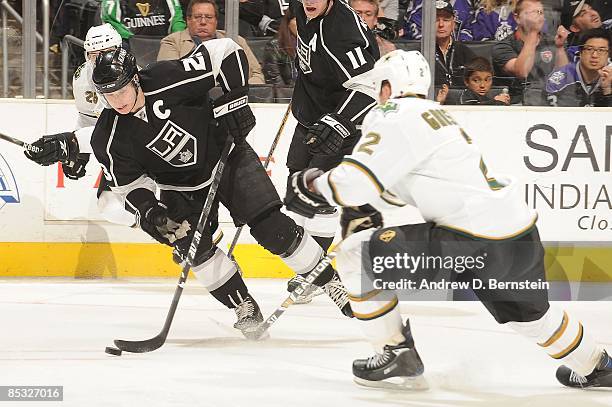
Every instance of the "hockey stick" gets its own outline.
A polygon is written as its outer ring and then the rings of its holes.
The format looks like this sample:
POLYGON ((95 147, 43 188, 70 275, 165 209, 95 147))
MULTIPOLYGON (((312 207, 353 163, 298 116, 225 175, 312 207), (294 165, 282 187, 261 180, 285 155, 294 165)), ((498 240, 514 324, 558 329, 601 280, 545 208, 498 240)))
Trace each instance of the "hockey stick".
POLYGON ((275 311, 263 322, 255 329, 253 336, 256 339, 260 339, 287 309, 291 305, 295 303, 299 296, 301 296, 308 287, 313 284, 317 277, 330 265, 337 254, 337 249, 339 246, 338 244, 332 251, 321 259, 313 271, 309 273, 305 279, 305 283, 298 285, 275 311))
POLYGON ((31 152, 37 153, 41 150, 39 147, 33 146, 34 145, 22 141, 16 138, 0 133, 0 139, 4 140, 19 146, 23 148, 28 151, 33 151, 31 152))
MULTIPOLYGON (((263 164, 264 170, 266 170, 271 160, 273 154, 276 148, 282 134, 290 113, 291 111, 291 101, 290 101, 285 112, 278 130, 276 134, 267 156, 263 164)), ((233 254, 234 249, 237 244, 239 237, 243 229, 244 225, 241 225, 236 231, 228 251, 228 257, 235 261, 233 254)))
POLYGON ((220 157, 215 174, 208 193, 193 237, 190 244, 186 260, 179 278, 172 302, 162 329, 155 337, 145 340, 138 341, 118 340, 114 340, 114 344, 123 351, 134 353, 143 353, 152 351, 161 347, 165 342, 169 332, 189 271, 193 263, 203 231, 207 222, 220 182, 228 157, 233 142, 233 138, 228 133, 228 138, 225 144, 220 157))

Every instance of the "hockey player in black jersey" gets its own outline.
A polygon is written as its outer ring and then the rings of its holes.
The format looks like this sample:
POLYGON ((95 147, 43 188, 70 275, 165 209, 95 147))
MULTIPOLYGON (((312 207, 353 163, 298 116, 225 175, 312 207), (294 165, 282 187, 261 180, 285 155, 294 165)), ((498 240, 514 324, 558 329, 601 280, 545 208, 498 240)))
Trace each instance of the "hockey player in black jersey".
MULTIPOLYGON (((370 70, 379 56, 376 38, 361 19, 344 0, 296 0, 291 3, 297 20, 298 34, 297 56, 299 69, 292 100, 292 110, 297 122, 287 159, 287 164, 290 174, 311 167, 330 169, 339 163, 343 155, 350 153, 359 136, 358 129, 365 115, 375 104, 374 98, 358 90, 347 88, 346 81, 370 70)), ((338 224, 337 211, 320 211, 313 219, 294 217, 299 224, 314 237, 325 251, 331 244, 338 224)), ((291 282, 301 281, 299 276, 291 282)))
MULTIPOLYGON (((226 206, 236 223, 248 225, 254 238, 265 248, 277 255, 297 273, 308 273, 315 267, 323 254, 319 245, 288 217, 280 212, 281 202, 257 155, 245 139, 255 124, 255 118, 248 104, 247 85, 248 62, 243 50, 231 39, 217 39, 201 44, 183 59, 156 63, 139 72, 134 57, 124 49, 103 53, 98 57, 92 78, 97 90, 108 105, 99 118, 91 139, 91 146, 112 191, 122 197, 126 208, 135 214, 140 227, 159 242, 174 247, 175 261, 181 262, 186 253, 228 133, 232 135, 234 141, 217 194, 218 200, 226 206), (208 99, 208 90, 219 85, 225 94, 213 102, 208 99), (156 186, 161 191, 159 201, 153 191, 156 186)), ((251 295, 232 261, 212 243, 212 234, 218 225, 215 207, 194 259, 192 271, 217 300, 236 311, 238 320, 234 326, 245 334, 263 320, 259 307, 251 295)), ((67 151, 60 155, 68 160, 78 153, 78 148, 50 137, 45 140, 49 151, 67 151)), ((352 316, 345 290, 332 297, 344 314, 352 316)), ((319 285, 328 284, 336 272, 330 266, 315 283, 319 285)))

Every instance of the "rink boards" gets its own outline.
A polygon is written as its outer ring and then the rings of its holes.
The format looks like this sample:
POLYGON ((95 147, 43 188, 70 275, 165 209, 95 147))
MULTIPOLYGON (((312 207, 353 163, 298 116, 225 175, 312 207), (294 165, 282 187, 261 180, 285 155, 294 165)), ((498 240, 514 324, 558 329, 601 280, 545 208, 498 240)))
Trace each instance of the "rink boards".
MULTIPOLYGON (((523 184, 527 203, 539 213, 538 227, 543 240, 547 241, 548 277, 554 280, 568 278, 574 281, 612 281, 612 273, 605 267, 612 262, 612 184, 610 180, 612 128, 611 109, 494 107, 446 107, 483 152, 483 159, 492 174, 511 174, 523 184)), ((88 164, 86 177, 76 182, 64 178, 58 165, 42 168, 25 159, 19 147, 0 140, 0 276, 79 276, 84 277, 177 276, 177 267, 170 260, 169 249, 155 244, 141 231, 103 222, 97 213, 95 192, 100 173, 95 159, 88 164)), ((72 103, 65 101, 32 101, 0 99, 0 132, 31 142, 43 134, 51 134, 73 129, 77 112, 72 103)), ((257 245, 245 230, 235 253, 247 277, 286 277, 292 274, 283 264, 257 245)), ((263 160, 277 131, 286 105, 254 105, 258 125, 248 139, 263 160)), ((287 124, 268 169, 273 182, 283 197, 287 172, 284 163, 295 122, 292 117, 287 124)), ((409 208, 384 217, 394 222, 418 221, 418 214, 409 208)), ((224 244, 229 244, 235 229, 227 213, 221 212, 221 224, 225 233, 224 244)))

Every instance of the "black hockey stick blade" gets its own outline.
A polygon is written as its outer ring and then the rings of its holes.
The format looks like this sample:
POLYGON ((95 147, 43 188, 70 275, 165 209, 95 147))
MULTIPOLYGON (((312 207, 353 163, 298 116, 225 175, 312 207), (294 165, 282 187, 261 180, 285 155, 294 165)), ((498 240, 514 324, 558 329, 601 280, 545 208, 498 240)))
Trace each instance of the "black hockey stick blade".
POLYGON ((251 335, 252 338, 256 339, 260 339, 287 309, 290 305, 294 304, 298 297, 310 286, 311 286, 318 276, 331 264, 337 253, 336 250, 338 245, 334 250, 322 258, 314 269, 306 278, 306 282, 297 286, 273 313, 263 322, 257 327, 251 335))
POLYGON ((190 262, 186 260, 186 264, 183 267, 181 275, 176 289, 163 327, 159 334, 149 339, 137 341, 121 340, 119 339, 114 341, 115 346, 123 351, 134 353, 144 353, 153 351, 161 347, 166 341, 182 292, 186 280, 190 269, 190 262))
POLYGON ((115 346, 123 351, 134 353, 144 353, 153 351, 163 346, 167 338, 182 292, 199 245, 200 239, 205 228, 228 157, 230 151, 233 144, 233 138, 228 133, 228 138, 221 154, 213 180, 211 184, 195 231, 190 245, 187 257, 177 284, 173 298, 164 324, 159 334, 149 339, 137 341, 119 340, 114 340, 115 346))
POLYGON ((40 149, 37 147, 16 138, 7 135, 2 133, 0 133, 0 139, 4 140, 19 146, 23 148, 28 151, 32 151, 33 152, 38 153, 40 149))

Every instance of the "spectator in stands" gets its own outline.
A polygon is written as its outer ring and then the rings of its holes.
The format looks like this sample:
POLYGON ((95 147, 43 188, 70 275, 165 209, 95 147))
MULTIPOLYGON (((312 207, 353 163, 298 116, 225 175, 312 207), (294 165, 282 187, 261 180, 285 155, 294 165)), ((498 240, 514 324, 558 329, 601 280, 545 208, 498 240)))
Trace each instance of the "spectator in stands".
MULTIPOLYGON (((195 46, 203 41, 225 37, 225 32, 217 29, 217 22, 218 10, 214 0, 191 0, 187 10, 187 29, 182 31, 171 34, 161 40, 161 44, 157 60, 169 60, 181 58, 190 52, 195 46)), ((239 36, 236 41, 245 50, 249 65, 249 84, 264 84, 265 82, 261 67, 255 56, 246 42, 245 39, 239 36)))
POLYGON ((295 64, 297 36, 297 25, 295 17, 291 8, 289 8, 281 21, 276 38, 269 41, 266 45, 264 53, 263 70, 266 83, 277 85, 288 85, 293 86, 297 75, 295 64))
POLYGON ((379 17, 379 0, 351 0, 350 5, 367 25, 376 35, 380 56, 382 56, 396 49, 396 48, 391 42, 380 35, 384 32, 381 28, 380 32, 377 29, 379 17))
POLYGON ((455 97, 448 95, 449 87, 444 87, 438 94, 436 100, 443 104, 468 105, 509 105, 510 101, 510 95, 506 92, 502 92, 492 98, 488 95, 492 89, 493 72, 493 68, 489 60, 483 57, 476 57, 467 64, 465 68, 464 81, 465 89, 455 97))
MULTIPOLYGON (((478 0, 449 0, 449 2, 456 12, 456 23, 455 28, 457 31, 455 37, 462 41, 469 41, 473 39, 471 33, 468 28, 474 16, 478 0)), ((422 36, 422 10, 423 0, 410 0, 404 19, 404 24, 402 38, 409 40, 420 40, 422 36)), ((439 2, 436 0, 436 4, 439 2)))
POLYGON ((609 32, 601 27, 584 31, 580 38, 580 57, 578 62, 572 62, 552 72, 546 83, 547 98, 550 106, 611 106, 612 98, 612 64, 608 66, 608 61, 612 39, 609 32))
POLYGON ((464 66, 476 56, 466 45, 459 41, 453 40, 453 35, 455 28, 455 12, 450 2, 442 0, 436 0, 436 55, 435 78, 435 86, 441 87, 442 85, 453 86, 463 86, 463 72, 464 66))
POLYGON ((564 26, 569 27, 570 33, 567 39, 567 50, 568 56, 571 61, 576 61, 580 56, 580 49, 579 42, 581 33, 587 30, 603 27, 609 30, 611 29, 610 25, 604 26, 599 13, 586 0, 574 0, 566 2, 564 12, 564 26))
POLYGON ((470 27, 471 32, 473 36, 473 41, 480 41, 493 40, 500 41, 513 34, 517 27, 517 25, 512 13, 516 0, 484 0, 476 13, 475 18, 470 27))
POLYGON ((183 10, 178 0, 147 0, 146 2, 139 0, 101 0, 101 18, 103 22, 110 23, 121 36, 124 40, 124 46, 129 47, 127 40, 134 35, 162 37, 171 33, 182 31, 186 28, 185 22, 183 18, 183 10))
POLYGON ((569 62, 564 46, 568 31, 561 26, 557 29, 557 34, 553 40, 542 32, 544 24, 544 10, 540 0, 518 0, 514 13, 514 18, 518 25, 517 31, 511 36, 495 44, 493 48, 493 60, 496 73, 499 76, 514 77, 510 86, 510 93, 513 103, 521 103, 525 105, 545 105, 545 94, 544 90, 546 77, 555 69, 569 62))

